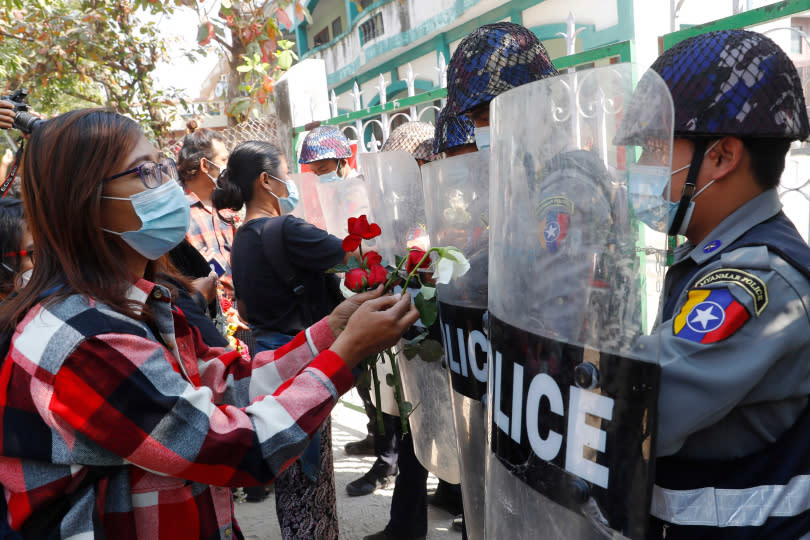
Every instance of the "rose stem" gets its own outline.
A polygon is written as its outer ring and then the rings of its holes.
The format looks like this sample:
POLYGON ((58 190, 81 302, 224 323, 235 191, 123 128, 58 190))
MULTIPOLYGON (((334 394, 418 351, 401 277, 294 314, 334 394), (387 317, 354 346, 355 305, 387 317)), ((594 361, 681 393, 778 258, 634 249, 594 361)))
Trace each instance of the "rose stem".
POLYGON ((366 358, 364 361, 368 370, 370 370, 375 391, 375 404, 377 420, 378 432, 381 435, 385 435, 385 428, 381 404, 380 383, 376 368, 376 363, 379 357, 377 356, 366 358))
POLYGON ((391 362, 394 382, 394 391, 400 415, 400 419, 403 436, 409 432, 408 425, 408 419, 410 411, 406 411, 404 407, 400 376, 398 367, 396 363, 394 355, 390 349, 386 349, 385 352, 391 362))

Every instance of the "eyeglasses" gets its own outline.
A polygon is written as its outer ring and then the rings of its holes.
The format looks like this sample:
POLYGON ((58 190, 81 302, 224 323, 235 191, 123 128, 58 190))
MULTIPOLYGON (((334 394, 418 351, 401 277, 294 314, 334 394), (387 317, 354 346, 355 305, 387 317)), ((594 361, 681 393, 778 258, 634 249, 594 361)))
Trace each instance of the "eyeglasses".
POLYGON ((34 249, 27 249, 29 250, 24 250, 8 252, 2 254, 2 258, 17 257, 25 257, 27 256, 33 259, 34 255, 34 249))
POLYGON ((104 183, 133 173, 137 173, 146 188, 151 189, 158 187, 164 183, 166 179, 178 181, 179 177, 175 162, 172 158, 163 158, 159 163, 148 161, 136 167, 102 180, 104 183))
POLYGON ((218 177, 222 170, 225 166, 220 165, 212 161, 207 158, 203 157, 202 159, 203 159, 209 163, 209 166, 211 166, 215 167, 217 171, 217 175, 218 177))

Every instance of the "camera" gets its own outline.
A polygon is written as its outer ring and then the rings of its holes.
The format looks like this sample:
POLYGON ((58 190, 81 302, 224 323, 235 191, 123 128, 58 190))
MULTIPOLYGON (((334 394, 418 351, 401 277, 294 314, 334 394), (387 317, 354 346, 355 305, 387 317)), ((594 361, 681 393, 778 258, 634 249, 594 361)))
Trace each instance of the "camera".
POLYGON ((29 134, 41 124, 42 120, 29 112, 29 106, 25 101, 28 95, 27 91, 23 89, 19 89, 9 95, 0 97, 1 99, 12 103, 15 113, 15 118, 12 127, 17 129, 25 134, 29 134))

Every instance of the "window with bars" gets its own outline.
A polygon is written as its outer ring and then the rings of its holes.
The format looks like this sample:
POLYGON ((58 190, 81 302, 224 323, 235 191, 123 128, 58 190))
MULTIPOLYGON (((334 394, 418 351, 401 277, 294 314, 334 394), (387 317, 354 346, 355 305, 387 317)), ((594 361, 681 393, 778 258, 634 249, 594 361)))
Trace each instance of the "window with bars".
POLYGON ((364 22, 360 26, 360 31, 361 43, 365 44, 374 39, 384 34, 382 14, 381 12, 377 12, 377 13, 364 22))
POLYGON ((332 36, 335 37, 339 36, 342 32, 342 25, 341 18, 339 17, 334 20, 333 20, 331 24, 332 36))

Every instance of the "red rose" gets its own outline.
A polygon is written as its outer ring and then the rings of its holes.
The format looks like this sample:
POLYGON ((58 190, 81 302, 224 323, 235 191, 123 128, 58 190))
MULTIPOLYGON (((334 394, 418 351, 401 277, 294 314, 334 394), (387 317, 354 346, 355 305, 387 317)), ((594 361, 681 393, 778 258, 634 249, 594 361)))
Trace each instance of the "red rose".
POLYGON ((365 239, 372 239, 381 234, 381 229, 377 224, 368 222, 367 216, 364 214, 357 218, 348 218, 348 230, 351 235, 358 235, 365 239))
POLYGON ((233 306, 232 302, 227 298, 223 296, 220 299, 221 309, 222 307, 223 312, 226 312, 230 310, 233 306))
POLYGON ((354 292, 362 292, 368 287, 368 275, 367 271, 361 268, 356 268, 346 272, 344 280, 345 286, 350 290, 354 292))
POLYGON ((369 251, 363 255, 364 262, 367 267, 370 268, 381 264, 383 258, 375 251, 369 251))
POLYGON ((375 287, 378 285, 383 284, 388 280, 388 275, 386 270, 381 264, 377 264, 370 267, 368 274, 368 286, 371 288, 375 287))
POLYGON ((345 252, 350 253, 358 249, 361 243, 362 239, 360 236, 350 234, 346 237, 344 239, 342 243, 342 247, 345 252))
POLYGON ((430 259, 426 258, 423 262, 422 260, 425 256, 425 251, 418 249, 411 249, 409 252, 407 264, 406 269, 409 274, 417 265, 421 268, 428 268, 430 265, 430 259))
POLYGON ((373 223, 369 224, 366 215, 362 215, 358 218, 352 217, 348 219, 348 229, 349 235, 345 237, 342 243, 343 250, 346 252, 351 252, 358 249, 363 239, 372 239, 381 234, 381 229, 377 224, 373 223))

